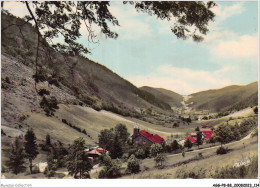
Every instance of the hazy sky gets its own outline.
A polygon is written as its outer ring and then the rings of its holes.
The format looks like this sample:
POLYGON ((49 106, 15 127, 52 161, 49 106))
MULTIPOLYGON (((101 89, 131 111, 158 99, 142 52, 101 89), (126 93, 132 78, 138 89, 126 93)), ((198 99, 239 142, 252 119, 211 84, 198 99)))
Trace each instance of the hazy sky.
MULTIPOLYGON (((83 36, 80 41, 93 49, 91 55, 86 55, 90 58, 106 66, 121 76, 125 78, 137 86, 148 86, 166 88, 177 92, 181 94, 189 94, 198 91, 209 89, 217 88, 232 84, 246 84, 258 80, 258 2, 249 2, 233 1, 231 2, 217 2, 218 6, 213 9, 216 15, 214 22, 210 23, 210 30, 203 43, 196 43, 191 40, 187 40, 177 39, 174 34, 170 32, 170 27, 174 23, 159 20, 154 17, 147 14, 137 13, 133 7, 129 5, 125 5, 121 2, 111 2, 110 9, 113 15, 117 17, 121 26, 111 28, 112 30, 117 31, 119 35, 118 39, 107 39, 99 35, 99 44, 87 44, 86 36, 83 36)), ((24 5, 14 6, 10 3, 5 5, 5 8, 18 15, 23 15, 25 10, 24 5)))

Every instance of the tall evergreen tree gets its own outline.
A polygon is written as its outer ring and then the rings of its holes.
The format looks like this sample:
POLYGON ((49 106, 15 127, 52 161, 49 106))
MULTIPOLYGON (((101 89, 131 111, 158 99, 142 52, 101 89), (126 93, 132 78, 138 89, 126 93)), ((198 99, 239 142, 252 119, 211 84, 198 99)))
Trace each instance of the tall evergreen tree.
POLYGON ((175 139, 171 145, 172 150, 175 151, 178 149, 179 149, 179 145, 177 141, 175 139))
POLYGON ((122 144, 117 134, 116 133, 115 138, 113 144, 113 145, 110 151, 110 155, 112 159, 121 158, 123 154, 122 145, 122 144))
POLYGON ((32 162, 36 157, 38 154, 37 146, 36 141, 36 137, 34 131, 33 133, 33 129, 28 129, 25 135, 25 149, 26 157, 29 161, 30 174, 31 173, 32 175, 32 166, 33 168, 32 162))
POLYGON ((21 172, 25 169, 24 162, 25 164, 24 157, 25 159, 25 154, 21 144, 19 141, 20 140, 16 137, 14 142, 11 147, 10 155, 9 160, 7 164, 12 171, 12 172, 16 174, 16 175, 21 172))
POLYGON ((193 144, 192 143, 190 140, 191 139, 187 139, 184 144, 184 147, 187 147, 189 150, 191 148, 193 144))
POLYGON ((203 142, 202 137, 202 133, 200 130, 198 133, 197 131, 196 142, 196 143, 199 149, 200 144, 201 146, 203 142))
POLYGON ((79 138, 74 141, 74 142, 69 148, 67 158, 67 168, 69 172, 69 174, 74 176, 74 178, 78 178, 83 179, 81 178, 86 178, 90 177, 89 174, 89 172, 93 167, 91 163, 88 159, 87 153, 84 151, 86 148, 85 140, 83 138, 79 138))
POLYGON ((125 125, 123 124, 118 124, 117 126, 116 124, 115 131, 115 135, 116 133, 119 139, 120 139, 123 144, 126 142, 130 134, 129 134, 125 125))
POLYGON ((51 146, 51 139, 49 134, 47 134, 46 137, 46 141, 45 142, 46 146, 51 146))
POLYGON ((99 146, 104 148, 105 149, 110 151, 112 147, 114 141, 115 135, 112 129, 103 129, 105 130, 101 130, 99 136, 98 134, 99 146))

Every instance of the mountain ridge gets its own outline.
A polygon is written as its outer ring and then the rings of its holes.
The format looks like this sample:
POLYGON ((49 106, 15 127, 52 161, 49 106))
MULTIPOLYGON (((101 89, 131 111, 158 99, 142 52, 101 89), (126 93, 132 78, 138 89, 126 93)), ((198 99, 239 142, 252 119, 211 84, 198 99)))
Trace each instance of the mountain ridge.
POLYGON ((148 92, 153 94, 154 96, 168 104, 172 106, 170 107, 180 107, 182 106, 181 101, 183 100, 183 96, 173 91, 167 89, 161 88, 157 88, 148 86, 144 86, 139 88, 142 90, 144 90, 148 92))
POLYGON ((258 103, 258 81, 257 81, 244 85, 232 85, 226 86, 222 88, 217 89, 213 89, 202 91, 195 93, 189 95, 190 97, 188 101, 189 107, 195 108, 197 110, 209 110, 213 112, 228 111, 236 110, 240 110, 247 107, 257 105, 258 103))

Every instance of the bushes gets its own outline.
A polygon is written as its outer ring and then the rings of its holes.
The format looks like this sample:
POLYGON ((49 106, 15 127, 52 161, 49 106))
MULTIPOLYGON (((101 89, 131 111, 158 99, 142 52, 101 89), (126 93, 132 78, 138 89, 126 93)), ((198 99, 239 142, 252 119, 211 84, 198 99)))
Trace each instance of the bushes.
POLYGON ((66 119, 62 119, 62 122, 68 125, 69 125, 69 124, 66 119))
POLYGON ((258 176, 258 157, 259 156, 255 155, 251 158, 251 161, 249 165, 248 166, 242 165, 238 167, 232 166, 227 166, 223 167, 219 170, 218 168, 213 175, 213 178, 218 179, 233 179, 252 178, 257 178, 258 176))
POLYGON ((9 88, 10 82, 11 84, 9 77, 6 77, 4 80, 2 77, 1 82, 1 88, 5 89, 9 88))
POLYGON ((47 76, 44 72, 43 74, 43 71, 39 71, 37 75, 33 74, 35 75, 32 76, 38 84, 38 82, 43 82, 47 80, 47 76))
POLYGON ((227 148, 223 147, 219 147, 216 151, 217 154, 226 154, 228 152, 228 148, 226 147, 227 148))
POLYGON ((80 94, 78 98, 86 104, 91 105, 92 105, 96 102, 95 99, 94 99, 86 94, 80 94))
POLYGON ((53 96, 49 98, 46 98, 44 95, 41 102, 40 101, 40 106, 43 108, 46 113, 47 116, 51 116, 54 115, 55 109, 58 109, 59 108, 58 105, 57 99, 53 96))
MULTIPOLYGON (((145 154, 145 150, 143 148, 139 148, 135 153, 135 156, 139 159, 144 159, 146 157, 145 154)), ((131 157, 133 155, 132 153, 131 157)))
POLYGON ((138 173, 140 170, 140 161, 135 157, 136 156, 132 154, 128 160, 127 167, 127 171, 128 171, 132 173, 138 173))
POLYGON ((82 129, 78 127, 73 125, 66 120, 67 119, 62 119, 62 121, 65 125, 66 124, 72 128, 78 131, 79 132, 89 136, 90 137, 87 133, 85 129, 81 130, 82 129))
POLYGON ((163 153, 159 153, 159 155, 158 153, 154 159, 155 163, 155 166, 159 167, 163 167, 164 163, 166 160, 166 155, 163 153))
POLYGON ((179 123, 175 122, 174 123, 172 127, 174 127, 172 128, 179 127, 179 123))
POLYGON ((60 85, 57 79, 52 77, 48 78, 48 83, 52 85, 54 85, 58 87, 60 86, 60 85))
POLYGON ((251 129, 256 126, 257 126, 257 120, 253 119, 246 119, 248 120, 244 120, 240 123, 239 130, 239 131, 242 137, 246 135, 250 129, 251 129))
POLYGON ((206 178, 206 170, 202 168, 198 168, 200 169, 187 170, 187 171, 182 169, 178 171, 177 170, 177 174, 176 172, 177 176, 176 178, 181 179, 185 179, 189 178, 196 179, 201 179, 206 178))
POLYGON ((49 90, 48 90, 44 88, 40 88, 42 89, 39 89, 38 94, 41 96, 45 95, 49 95, 50 94, 49 90))
POLYGON ((3 130, 2 128, 1 131, 1 135, 3 136, 7 135, 6 134, 3 130))
POLYGON ((158 154, 163 152, 163 148, 161 144, 152 144, 150 148, 150 153, 152 157, 156 157, 157 155, 158 154))
POLYGON ((100 172, 98 177, 101 178, 116 178, 121 176, 120 167, 121 169, 121 163, 119 159, 118 159, 114 161, 112 161, 111 157, 107 155, 105 155, 101 157, 101 164, 105 166, 104 167, 100 172))

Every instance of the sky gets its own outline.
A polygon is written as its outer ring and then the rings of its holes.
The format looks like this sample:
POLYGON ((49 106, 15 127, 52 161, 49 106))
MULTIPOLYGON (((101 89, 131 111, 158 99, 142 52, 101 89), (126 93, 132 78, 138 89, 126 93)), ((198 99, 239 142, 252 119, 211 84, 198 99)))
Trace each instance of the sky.
MULTIPOLYGON (((96 29, 98 44, 89 44, 83 28, 82 27, 83 35, 79 41, 91 49, 92 53, 87 55, 87 57, 104 65, 122 77, 128 80, 138 87, 147 86, 163 88, 171 90, 185 95, 204 90, 219 88, 229 85, 236 84, 247 84, 252 82, 258 80, 258 5, 257 1, 251 1, 247 2, 239 1, 225 2, 217 1, 217 6, 212 9, 216 16, 214 22, 209 22, 209 28, 210 32, 205 36, 205 40, 200 43, 196 43, 189 39, 187 40, 177 39, 170 29, 174 22, 163 21, 143 13, 139 13, 130 5, 125 5, 121 2, 111 2, 109 9, 114 16, 118 19, 120 26, 111 27, 111 30, 116 31, 120 36, 116 39, 111 39, 103 37, 96 29)), ((25 11, 23 5, 15 6, 11 3, 5 5, 6 9, 19 16, 23 16, 25 11)))

